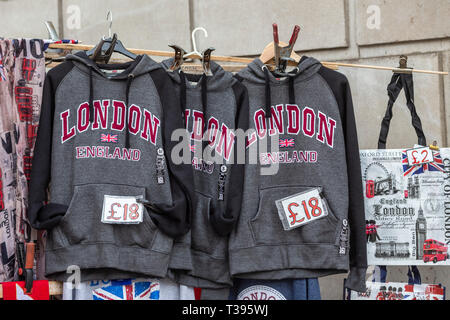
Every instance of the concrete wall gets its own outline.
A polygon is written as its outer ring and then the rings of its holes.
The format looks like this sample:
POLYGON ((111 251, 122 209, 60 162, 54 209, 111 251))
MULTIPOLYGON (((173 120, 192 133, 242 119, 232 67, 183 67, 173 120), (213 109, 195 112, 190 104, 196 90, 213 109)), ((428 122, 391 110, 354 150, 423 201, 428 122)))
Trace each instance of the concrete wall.
MULTIPOLYGON (((108 25, 105 19, 107 10, 112 9, 114 19, 112 27, 126 46, 152 49, 167 50, 167 44, 176 43, 190 50, 190 30, 200 25, 207 29, 209 37, 197 36, 199 49, 214 45, 217 54, 256 56, 272 38, 272 22, 278 22, 281 40, 288 41, 294 25, 299 24, 302 29, 294 49, 299 53, 313 56, 323 61, 338 61, 385 66, 397 66, 399 54, 407 54, 409 66, 421 69, 450 70, 450 0, 279 0, 275 1, 201 0, 132 0, 128 1, 84 0, 0 0, 0 37, 47 37, 43 21, 51 19, 64 37, 77 38, 85 43, 92 44, 108 33, 108 25)), ((361 148, 376 148, 381 118, 384 114, 387 101, 386 88, 392 72, 363 69, 341 68, 340 71, 348 76, 352 88, 361 148)), ((428 141, 437 140, 440 146, 447 146, 450 138, 450 77, 414 73, 415 85, 415 101, 428 141)), ((387 147, 409 146, 416 142, 403 96, 400 96, 395 108, 387 147)), ((424 283, 442 283, 450 288, 449 267, 420 267, 424 283)), ((331 276, 320 280, 323 299, 341 299, 343 276, 331 276)), ((406 267, 390 267, 388 277, 389 281, 407 281, 406 267)))

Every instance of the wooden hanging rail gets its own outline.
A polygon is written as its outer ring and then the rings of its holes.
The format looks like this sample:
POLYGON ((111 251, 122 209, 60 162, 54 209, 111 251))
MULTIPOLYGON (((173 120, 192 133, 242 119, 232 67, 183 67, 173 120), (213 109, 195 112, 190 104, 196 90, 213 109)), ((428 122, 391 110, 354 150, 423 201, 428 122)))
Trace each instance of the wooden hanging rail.
MULTIPOLYGON (((342 67, 347 67, 364 68, 380 70, 390 70, 396 72, 405 72, 405 69, 392 67, 389 67, 370 65, 352 64, 346 63, 326 62, 326 64, 339 66, 342 67)), ((413 69, 406 69, 407 70, 412 72, 421 73, 431 74, 444 75, 448 75, 448 72, 440 71, 427 70, 413 69)))
MULTIPOLYGON (((344 67, 363 68, 379 70, 385 70, 397 72, 405 72, 405 69, 372 65, 352 64, 348 63, 334 62, 330 62, 322 61, 321 63, 325 66, 332 69, 336 69, 339 67, 344 67)), ((235 63, 248 64, 254 60, 254 58, 212 55, 210 60, 225 62, 231 62, 235 63)), ((93 48, 93 45, 74 44, 54 44, 49 44, 49 48, 55 49, 76 50, 89 50, 93 48)), ((152 56, 173 57, 174 53, 169 51, 152 50, 140 49, 127 49, 131 52, 138 54, 146 54, 152 56)), ((448 75, 448 72, 442 71, 425 70, 415 69, 406 69, 409 72, 440 75, 448 75)), ((201 58, 199 57, 193 56, 193 58, 201 58)), ((235 66, 239 68, 244 66, 235 66)))

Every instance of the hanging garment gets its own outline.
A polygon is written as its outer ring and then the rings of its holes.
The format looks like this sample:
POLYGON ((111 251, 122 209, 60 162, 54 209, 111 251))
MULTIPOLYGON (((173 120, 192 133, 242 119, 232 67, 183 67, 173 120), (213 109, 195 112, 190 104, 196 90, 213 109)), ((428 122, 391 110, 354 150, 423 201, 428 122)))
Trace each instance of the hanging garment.
MULTIPOLYGON (((241 163, 237 163, 237 154, 234 150, 237 144, 236 129, 246 130, 248 125, 248 100, 245 87, 228 72, 224 71, 217 63, 211 62, 212 76, 197 74, 186 74, 182 71, 168 72, 175 85, 180 102, 185 124, 190 135, 189 152, 192 156, 187 159, 192 165, 194 179, 190 188, 194 202, 191 231, 184 237, 176 240, 170 266, 169 276, 182 284, 203 288, 217 288, 230 287, 232 283, 229 272, 227 251, 228 235, 234 226, 240 212, 244 173, 244 158, 241 163)), ((167 70, 173 63, 172 58, 160 63, 167 70)))
POLYGON ((346 286, 359 291, 365 291, 366 253, 366 241, 358 142, 350 89, 347 79, 344 75, 324 67, 316 59, 303 56, 298 65, 298 71, 285 78, 276 78, 258 58, 236 75, 248 89, 250 109, 250 125, 255 131, 249 136, 248 153, 255 156, 259 164, 246 164, 244 189, 241 214, 236 227, 230 235, 229 251, 231 275, 236 278, 271 280, 312 278, 351 271, 346 286))
POLYGON ((319 282, 317 278, 313 278, 309 279, 297 279, 275 280, 261 280, 239 279, 235 279, 233 288, 231 289, 229 299, 232 300, 319 300, 321 299, 319 282))
POLYGON ((0 281, 8 281, 16 279, 17 262, 15 258, 16 242, 23 242, 36 239, 36 234, 32 233, 26 217, 28 194, 28 189, 36 132, 39 121, 45 71, 44 44, 42 40, 35 39, 0 40, 0 144, 0 243, 3 273, 0 270, 0 281))
POLYGON ((63 300, 195 300, 194 289, 186 286, 177 284, 168 279, 128 279, 126 280, 107 280, 83 282, 76 285, 70 282, 63 283, 63 300))
POLYGON ((76 265, 81 269, 81 281, 143 277, 164 277, 167 271, 172 245, 172 237, 180 236, 188 232, 191 203, 184 184, 193 179, 190 165, 174 165, 170 156, 175 143, 170 140, 171 133, 178 128, 183 128, 182 119, 171 116, 179 111, 178 100, 173 99, 173 89, 166 73, 161 67, 146 55, 138 56, 135 60, 122 64, 97 65, 83 52, 66 56, 66 61, 48 72, 45 84, 42 110, 37 140, 30 187, 30 202, 29 218, 34 228, 48 230, 45 254, 46 276, 50 279, 63 281, 70 276, 66 272, 67 266, 76 265), (51 201, 44 205, 48 186, 51 201))

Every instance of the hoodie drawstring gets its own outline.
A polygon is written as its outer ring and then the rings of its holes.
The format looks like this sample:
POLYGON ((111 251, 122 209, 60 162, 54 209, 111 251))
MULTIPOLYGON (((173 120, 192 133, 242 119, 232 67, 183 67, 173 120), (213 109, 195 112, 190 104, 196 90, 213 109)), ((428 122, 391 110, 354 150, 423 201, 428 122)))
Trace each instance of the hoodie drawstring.
MULTIPOLYGON (((263 68, 265 75, 265 114, 266 118, 270 118, 271 116, 271 95, 270 80, 270 76, 268 68, 265 65, 263 68)), ((295 94, 294 85, 295 75, 298 73, 295 71, 291 71, 292 75, 288 76, 288 84, 289 100, 289 104, 295 104, 295 94)))
MULTIPOLYGON (((129 96, 131 84, 134 78, 134 74, 130 73, 131 74, 128 74, 126 86, 126 98, 125 117, 124 115, 125 123, 125 148, 129 148, 130 146, 129 138, 128 121, 129 96)), ((139 121, 139 119, 136 120, 139 121)))
MULTIPOLYGON (((203 113, 205 113, 207 109, 207 77, 204 75, 203 74, 201 81, 201 97, 202 101, 203 113)), ((206 127, 205 120, 204 122, 204 128, 206 127)), ((205 118, 206 120, 206 117, 205 118)))
MULTIPOLYGON (((186 85, 186 76, 184 72, 180 70, 179 75, 180 73, 180 104, 182 112, 183 120, 185 119, 184 116, 184 112, 186 109, 187 94, 186 85)), ((203 114, 207 109, 207 77, 203 74, 200 80, 201 84, 201 92, 202 108, 203 114)), ((206 124, 204 120, 203 123, 203 128, 202 132, 205 132, 206 126, 206 124)))
POLYGON ((266 118, 270 118, 271 116, 271 92, 270 83, 269 72, 268 68, 264 66, 263 68, 265 75, 265 114, 266 118))
POLYGON ((295 98, 294 81, 294 76, 289 76, 289 102, 290 104, 294 104, 296 103, 295 100, 296 100, 295 98))
POLYGON ((179 74, 180 76, 180 98, 181 114, 183 119, 183 123, 186 125, 185 121, 185 117, 184 113, 186 109, 186 95, 187 97, 186 88, 186 78, 184 72, 180 70, 179 74))
POLYGON ((89 122, 93 123, 94 114, 93 97, 93 77, 92 66, 89 66, 89 107, 89 122))
MULTIPOLYGON (((127 111, 129 107, 128 105, 129 101, 129 97, 130 89, 132 82, 134 78, 134 74, 130 73, 128 76, 126 86, 126 102, 124 119, 125 123, 125 148, 129 148, 130 146, 129 140, 128 119, 128 113, 127 111)), ((94 121, 94 111, 95 109, 93 103, 93 67, 88 65, 89 69, 89 122, 93 123, 94 121)))

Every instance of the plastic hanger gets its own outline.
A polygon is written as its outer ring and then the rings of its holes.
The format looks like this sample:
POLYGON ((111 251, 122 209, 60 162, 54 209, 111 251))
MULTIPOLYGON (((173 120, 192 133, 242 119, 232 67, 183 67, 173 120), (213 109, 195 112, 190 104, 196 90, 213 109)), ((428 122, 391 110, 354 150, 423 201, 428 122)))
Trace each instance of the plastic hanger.
POLYGON ((111 38, 112 20, 112 12, 109 10, 107 14, 107 19, 110 22, 109 27, 109 37, 106 39, 104 35, 96 47, 86 52, 87 56, 92 56, 92 60, 100 62, 108 63, 113 53, 114 52, 119 53, 131 59, 136 59, 137 55, 127 50, 120 40, 118 40, 116 32, 111 38))

